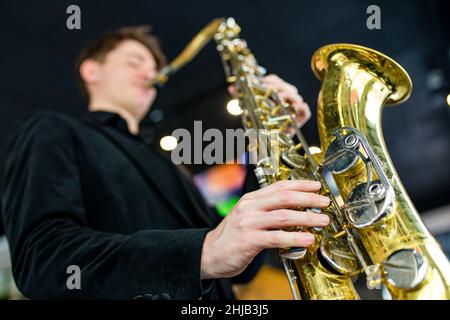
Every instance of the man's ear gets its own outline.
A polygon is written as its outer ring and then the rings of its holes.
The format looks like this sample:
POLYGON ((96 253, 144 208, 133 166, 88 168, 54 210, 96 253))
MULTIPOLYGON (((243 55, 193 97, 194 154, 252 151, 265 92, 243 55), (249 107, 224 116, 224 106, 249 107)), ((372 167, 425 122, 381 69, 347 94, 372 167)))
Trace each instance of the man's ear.
POLYGON ((86 84, 95 84, 98 78, 99 74, 99 71, 100 63, 93 59, 85 59, 81 64, 79 70, 81 78, 83 79, 86 84))

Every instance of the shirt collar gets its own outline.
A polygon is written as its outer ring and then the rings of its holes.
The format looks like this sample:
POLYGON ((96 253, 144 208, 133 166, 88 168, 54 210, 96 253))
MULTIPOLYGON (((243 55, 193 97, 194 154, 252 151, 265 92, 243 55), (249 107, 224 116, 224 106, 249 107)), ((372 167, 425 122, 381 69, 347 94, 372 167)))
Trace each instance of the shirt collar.
POLYGON ((145 121, 140 123, 140 133, 137 135, 132 134, 129 130, 126 122, 119 114, 111 112, 105 111, 87 111, 87 116, 96 120, 101 123, 115 128, 135 138, 141 139, 145 144, 150 145, 152 144, 155 137, 155 130, 154 126, 144 125, 145 121))
POLYGON ((129 132, 127 123, 126 122, 121 116, 116 113, 105 111, 88 111, 88 116, 94 119, 103 124, 111 126, 116 128, 129 134, 130 135, 136 136, 129 132))

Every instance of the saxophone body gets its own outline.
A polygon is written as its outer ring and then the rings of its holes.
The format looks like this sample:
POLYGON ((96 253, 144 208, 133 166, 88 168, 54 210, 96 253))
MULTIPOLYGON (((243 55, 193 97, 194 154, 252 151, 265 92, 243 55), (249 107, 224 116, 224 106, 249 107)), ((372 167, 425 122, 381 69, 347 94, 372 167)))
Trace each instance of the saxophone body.
POLYGON ((344 44, 334 44, 319 49, 312 58, 312 68, 318 78, 323 81, 318 101, 318 126, 321 145, 325 153, 324 166, 333 173, 344 207, 347 223, 356 230, 368 256, 374 274, 371 280, 385 285, 393 299, 450 299, 450 265, 439 245, 426 229, 402 184, 390 158, 384 142, 381 124, 381 114, 384 106, 401 103, 409 97, 412 85, 407 73, 395 62, 381 53, 360 46, 344 44), (335 161, 326 161, 334 157, 335 161), (339 152, 341 157, 335 157, 339 152))
MULTIPOLYGON (((298 209, 329 214, 331 224, 322 228, 307 228, 316 237, 315 243, 307 248, 280 248, 279 253, 294 299, 321 300, 353 300, 360 298, 353 284, 355 278, 364 273, 370 288, 385 286, 393 299, 450 299, 450 267, 447 259, 436 241, 425 228, 401 183, 387 152, 381 130, 381 112, 384 105, 399 103, 407 99, 411 91, 411 81, 405 71, 391 59, 373 50, 355 45, 340 44, 323 47, 314 54, 312 61, 313 71, 322 82, 318 103, 318 124, 321 148, 310 147, 295 122, 295 110, 279 98, 276 92, 264 86, 262 80, 266 71, 260 66, 240 35, 240 28, 232 18, 215 20, 202 29, 175 60, 161 71, 150 85, 162 84, 177 70, 194 57, 207 42, 214 39, 223 64, 228 84, 236 86, 240 106, 243 110, 242 119, 243 127, 258 137, 250 140, 248 148, 259 184, 265 186, 281 180, 310 179, 320 181, 323 187, 320 193, 331 198, 331 204, 327 209, 305 208, 298 209)), ((285 230, 295 232, 303 229, 299 227, 285 230)))

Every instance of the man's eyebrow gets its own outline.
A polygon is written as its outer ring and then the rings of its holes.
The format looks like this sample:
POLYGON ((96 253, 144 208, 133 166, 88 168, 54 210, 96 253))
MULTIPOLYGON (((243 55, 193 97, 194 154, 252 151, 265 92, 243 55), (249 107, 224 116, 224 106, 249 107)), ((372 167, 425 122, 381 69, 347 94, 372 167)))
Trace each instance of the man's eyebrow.
POLYGON ((142 55, 138 53, 134 52, 127 52, 127 55, 131 57, 137 58, 138 60, 143 61, 145 60, 145 57, 142 55))

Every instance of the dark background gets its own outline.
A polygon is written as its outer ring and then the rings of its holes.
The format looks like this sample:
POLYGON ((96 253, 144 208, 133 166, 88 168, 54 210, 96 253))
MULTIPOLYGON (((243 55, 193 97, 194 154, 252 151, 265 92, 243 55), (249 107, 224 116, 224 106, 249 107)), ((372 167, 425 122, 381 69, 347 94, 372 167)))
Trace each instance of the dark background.
MULTIPOLYGON (((310 59, 315 50, 328 43, 343 42, 365 45, 391 56, 407 70, 413 81, 414 89, 410 100, 398 106, 385 109, 383 115, 383 126, 386 143, 401 179, 415 204, 421 212, 449 203, 450 179, 450 109, 444 100, 450 92, 450 7, 446 1, 281 1, 232 0, 222 1, 183 1, 179 0, 153 1, 1 1, 0 8, 0 163, 3 167, 7 135, 24 114, 41 109, 48 109, 76 115, 86 110, 86 103, 80 98, 75 81, 74 61, 81 47, 102 32, 126 25, 151 24, 160 38, 164 49, 170 59, 174 58, 194 35, 214 17, 233 16, 242 28, 242 34, 261 65, 297 86, 304 98, 311 106, 313 118, 303 129, 310 143, 318 145, 315 105, 321 83, 313 76, 310 67, 310 59), (81 7, 81 30, 68 30, 66 26, 66 9, 71 3, 81 7), (381 9, 381 30, 370 30, 366 27, 367 7, 376 3, 381 9)), ((241 126, 240 118, 228 114, 224 105, 228 99, 222 65, 213 44, 209 44, 195 60, 175 75, 162 91, 153 109, 163 111, 164 119, 154 124, 155 114, 150 113, 149 120, 156 143, 175 128, 193 128, 193 120, 203 120, 203 128, 237 128, 241 126)), ((206 170, 206 166, 196 165, 188 168, 194 173, 206 170)))

